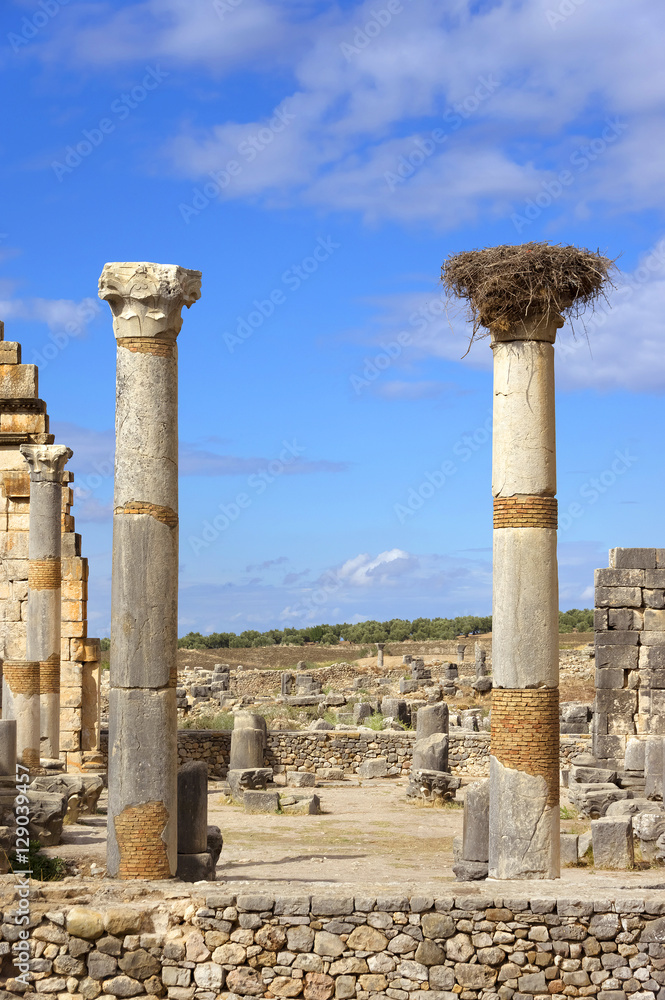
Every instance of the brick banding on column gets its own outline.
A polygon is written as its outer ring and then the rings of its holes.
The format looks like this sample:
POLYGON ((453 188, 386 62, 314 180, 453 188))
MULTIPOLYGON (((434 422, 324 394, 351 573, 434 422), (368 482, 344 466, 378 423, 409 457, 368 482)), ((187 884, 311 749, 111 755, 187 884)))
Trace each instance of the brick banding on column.
POLYGON ((61 588, 61 561, 58 557, 53 559, 30 559, 28 565, 28 587, 32 590, 53 590, 61 588))
POLYGON ((167 854, 167 846, 162 837, 169 816, 163 802, 153 801, 126 808, 114 818, 114 823, 120 858, 118 877, 125 880, 134 879, 162 879, 172 877, 167 854))
POLYGON ((178 514, 169 507, 152 504, 140 501, 130 500, 123 505, 114 509, 114 514, 118 515, 127 514, 148 514, 169 527, 175 527, 178 523, 178 514))
POLYGON ((40 768, 40 758, 39 751, 34 748, 24 748, 22 755, 22 762, 24 766, 28 767, 31 771, 36 768, 40 768))
POLYGON ((36 661, 15 661, 5 660, 3 666, 4 678, 13 695, 38 695, 40 691, 40 664, 36 661))
POLYGON ((162 357, 173 357, 175 343, 171 340, 165 338, 155 337, 128 337, 126 338, 117 338, 117 342, 118 346, 129 350, 133 353, 139 353, 162 357))
POLYGON ((514 496, 514 497, 494 499, 494 528, 515 528, 526 527, 557 528, 557 500, 553 497, 531 496, 514 496))
POLYGON ((57 654, 53 654, 45 661, 40 661, 39 666, 40 688, 40 694, 60 694, 60 656, 57 654))
POLYGON ((557 805, 559 797, 559 688, 517 689, 494 688, 492 694, 491 727, 491 754, 504 766, 532 775, 539 775, 545 778, 548 788, 548 805, 557 805))

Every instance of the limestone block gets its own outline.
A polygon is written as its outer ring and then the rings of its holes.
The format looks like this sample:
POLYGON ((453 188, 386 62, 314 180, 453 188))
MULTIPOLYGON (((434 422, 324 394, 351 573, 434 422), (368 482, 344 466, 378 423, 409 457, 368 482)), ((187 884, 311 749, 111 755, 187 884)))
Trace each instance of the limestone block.
POLYGON ((280 795, 280 808, 283 813, 287 815, 291 814, 300 815, 317 815, 321 813, 320 802, 320 797, 312 793, 312 795, 299 797, 280 795))
POLYGON ((75 752, 80 751, 81 747, 81 734, 80 730, 70 731, 66 731, 61 728, 60 735, 60 751, 75 752))
POLYGON ((386 717, 392 717, 405 724, 409 725, 410 717, 406 701, 399 699, 386 697, 382 699, 381 706, 381 713, 386 717))
POLYGON ((71 639, 71 646, 72 652, 71 659, 82 662, 97 662, 101 660, 101 651, 100 640, 96 638, 86 638, 82 639, 71 639))
POLYGON ((22 559, 28 560, 28 531, 15 531, 11 533, 4 533, 0 535, 0 558, 11 560, 22 559))
POLYGON ((60 703, 62 708, 69 708, 80 709, 82 705, 82 691, 80 687, 65 687, 61 686, 60 703))
POLYGON ((606 667, 602 669, 596 669, 595 674, 595 685, 597 689, 622 689, 624 681, 624 670, 620 668, 612 668, 606 667))
POLYGON ((656 569, 656 550, 651 548, 614 548, 609 550, 609 562, 610 568, 617 569, 656 569))
POLYGON ((478 880, 485 880, 488 876, 488 871, 489 867, 487 863, 479 862, 473 862, 461 860, 455 863, 452 868, 457 880, 462 882, 478 880))
POLYGON ((644 741, 644 755, 645 796, 650 799, 663 799, 663 756, 664 742, 661 736, 649 736, 644 741))
POLYGON ((640 671, 655 670, 665 670, 665 647, 661 646, 641 646, 639 650, 639 667, 640 671))
POLYGON ((489 811, 490 797, 489 778, 472 784, 467 787, 464 811, 462 845, 462 856, 465 861, 487 862, 489 858, 489 811))
POLYGON ((65 549, 71 547, 70 541, 74 536, 71 534, 63 535, 62 542, 63 552, 61 564, 61 574, 63 582, 69 581, 74 582, 88 580, 88 560, 78 556, 65 554, 65 549))
POLYGON ((60 841, 64 819, 67 809, 68 800, 65 795, 43 791, 29 791, 27 793, 29 801, 30 816, 29 831, 31 839, 38 839, 43 847, 56 846, 60 841))
POLYGON ((66 731, 80 730, 81 726, 81 710, 78 708, 62 707, 60 715, 60 721, 62 729, 66 731))
POLYGON ((594 861, 595 868, 604 868, 616 870, 625 870, 633 867, 634 859, 632 824, 632 817, 605 817, 591 821, 591 826, 594 861))
POLYGON ((643 646, 665 646, 665 631, 658 630, 652 631, 645 630, 640 635, 640 644, 643 646))
MULTIPOLYGON (((72 662, 68 660, 61 660, 61 687, 81 688, 82 683, 82 665, 77 662, 72 662)), ((65 640, 68 644, 70 640, 65 640)))
POLYGON ((560 859, 562 865, 571 865, 578 863, 578 847, 579 837, 577 834, 565 833, 560 834, 560 859))
POLYGON ((229 765, 230 769, 240 769, 263 768, 264 759, 264 734, 262 730, 245 728, 234 728, 231 737, 231 745, 229 765))
POLYGON ((44 413, 35 413, 34 411, 20 412, 15 411, 0 414, 0 433, 11 433, 34 434, 48 433, 48 416, 44 413))
POLYGON ((600 568, 595 570, 594 575, 594 587, 641 587, 645 585, 645 570, 641 569, 636 569, 600 568))
POLYGON ((448 771, 448 736, 440 732, 419 740, 414 745, 412 764, 412 769, 424 769, 438 771, 448 771))
POLYGON ((6 364, 0 364, 0 398, 5 399, 34 398, 38 397, 38 373, 37 366, 33 364, 6 364))
POLYGON ((17 531, 29 531, 30 514, 26 512, 27 513, 8 513, 6 517, 6 530, 10 532, 17 531))
POLYGON ((596 587, 595 592, 595 604, 598 607, 617 608, 639 608, 642 604, 642 591, 640 587, 596 587))
POLYGON ((5 365, 13 364, 17 365, 21 364, 21 346, 19 342, 0 341, 0 364, 5 365))
POLYGON ((652 589, 650 590, 645 588, 643 591, 643 603, 647 609, 665 609, 665 590, 659 589, 652 589))
MULTIPOLYGON (((62 536, 62 552, 63 564, 66 557, 81 557, 81 535, 72 531, 65 531, 62 536)), ((87 559, 82 562, 88 563, 87 559)))
POLYGON ((243 794, 243 802, 245 813, 275 813, 279 811, 279 793, 270 791, 247 790, 243 794))
POLYGON ((379 757, 377 758, 367 758, 358 766, 358 773, 361 778, 372 779, 386 776, 388 772, 388 762, 386 757, 379 757))
POLYGON ((206 763, 202 761, 188 761, 179 768, 177 777, 178 785, 177 799, 178 809, 178 855, 199 855, 207 850, 207 807, 208 771, 206 763))
POLYGON ((61 591, 61 596, 62 600, 73 601, 87 601, 88 594, 87 587, 87 581, 76 581, 66 580, 62 582, 61 591))
POLYGON ((418 710, 416 718, 416 741, 435 734, 447 734, 449 731, 449 712, 447 704, 444 701, 437 704, 423 707, 418 710))
POLYGON ((83 622, 87 617, 87 601, 73 600, 62 600, 62 617, 63 621, 74 622, 83 622))
POLYGON ((316 778, 314 773, 310 772, 294 771, 292 770, 287 773, 287 785, 294 787, 314 787, 316 782, 316 778))
POLYGON ((218 826, 214 825, 208 825, 207 830, 207 850, 211 855, 214 865, 216 866, 223 847, 223 836, 218 826))
POLYGON ((68 621, 62 620, 61 632, 62 636, 72 638, 82 638, 86 636, 87 630, 87 621, 68 621))
POLYGON ((657 631, 665 631, 665 610, 656 610, 648 608, 644 614, 644 630, 652 632, 657 631))
POLYGON ((595 664, 597 669, 607 668, 625 670, 630 670, 637 669, 638 663, 638 647, 635 645, 604 645, 598 642, 595 647, 595 664))

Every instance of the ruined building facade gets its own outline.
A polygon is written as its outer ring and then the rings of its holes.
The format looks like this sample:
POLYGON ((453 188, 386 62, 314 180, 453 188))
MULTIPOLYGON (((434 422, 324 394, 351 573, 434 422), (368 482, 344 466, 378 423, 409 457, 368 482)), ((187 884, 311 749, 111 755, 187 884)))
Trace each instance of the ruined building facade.
MULTIPOLYGON (((21 344, 4 340, 4 325, 0 322, 0 659, 25 660, 28 595, 28 539, 30 516, 30 477, 27 463, 19 449, 22 444, 52 444, 55 437, 49 433, 49 419, 45 402, 39 398, 37 365, 21 364, 21 344)), ((81 536, 76 534, 72 510, 74 473, 65 470, 62 475, 62 563, 60 755, 70 771, 84 767, 87 753, 97 748, 99 739, 99 699, 100 641, 87 635, 87 598, 88 562, 81 554, 81 536)))

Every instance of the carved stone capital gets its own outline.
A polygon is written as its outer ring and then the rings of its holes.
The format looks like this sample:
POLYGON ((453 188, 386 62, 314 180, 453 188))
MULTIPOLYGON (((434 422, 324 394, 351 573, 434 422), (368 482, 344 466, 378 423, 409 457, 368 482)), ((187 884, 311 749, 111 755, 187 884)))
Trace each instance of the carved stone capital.
POLYGON ((174 342, 182 326, 182 306, 190 307, 200 296, 201 272, 177 266, 142 262, 116 262, 105 264, 99 282, 99 297, 108 302, 113 314, 113 328, 116 339, 137 338, 157 338, 174 342))
POLYGON ((29 465, 31 482, 61 482, 64 467, 73 454, 71 449, 63 445, 22 444, 19 449, 29 465))

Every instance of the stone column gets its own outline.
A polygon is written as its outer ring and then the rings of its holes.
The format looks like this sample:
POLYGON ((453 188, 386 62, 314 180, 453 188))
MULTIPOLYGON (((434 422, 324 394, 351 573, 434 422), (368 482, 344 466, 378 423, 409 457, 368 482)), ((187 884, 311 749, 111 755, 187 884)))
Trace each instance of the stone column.
POLYGON ((376 642, 377 654, 377 667, 381 669, 384 665, 384 650, 385 644, 376 642))
POLYGON ((60 751, 60 664, 61 642, 61 544, 62 522, 62 477, 65 465, 73 453, 64 445, 22 444, 20 450, 30 469, 29 539, 27 641, 27 659, 39 662, 40 686, 40 705, 41 757, 59 759, 60 751))
POLYGON ((465 644, 457 644, 457 664, 460 665, 464 662, 465 648, 465 644))
POLYGON ((494 360, 493 471, 494 520, 493 623, 493 680, 490 773, 490 825, 489 876, 498 879, 559 877, 559 811, 558 606, 554 372, 554 340, 563 318, 555 314, 546 320, 539 316, 506 332, 492 332, 494 360))
POLYGON ((3 666, 3 718, 16 721, 16 751, 18 761, 33 772, 40 767, 40 670, 38 661, 5 660, 3 666))
POLYGON ((182 325, 181 311, 200 297, 200 273, 176 266, 147 263, 106 263, 100 279, 99 296, 110 303, 117 346, 116 429, 109 721, 109 784, 107 870, 112 877, 160 879, 175 875, 177 863, 177 688, 178 478, 177 337, 182 325))

